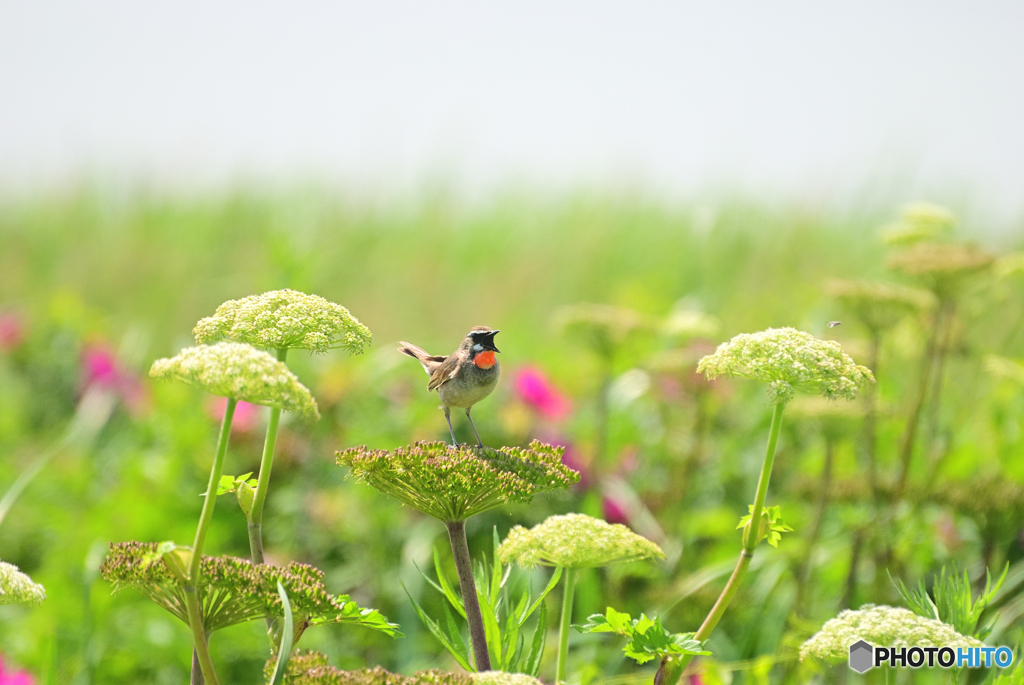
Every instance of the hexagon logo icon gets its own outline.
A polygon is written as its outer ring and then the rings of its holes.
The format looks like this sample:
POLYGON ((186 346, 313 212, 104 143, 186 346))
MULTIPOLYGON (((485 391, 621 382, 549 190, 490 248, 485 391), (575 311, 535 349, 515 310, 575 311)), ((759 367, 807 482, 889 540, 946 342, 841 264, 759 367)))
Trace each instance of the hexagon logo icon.
POLYGON ((857 672, 862 674, 873 667, 873 649, 872 645, 862 639, 849 646, 849 664, 850 668, 857 672))

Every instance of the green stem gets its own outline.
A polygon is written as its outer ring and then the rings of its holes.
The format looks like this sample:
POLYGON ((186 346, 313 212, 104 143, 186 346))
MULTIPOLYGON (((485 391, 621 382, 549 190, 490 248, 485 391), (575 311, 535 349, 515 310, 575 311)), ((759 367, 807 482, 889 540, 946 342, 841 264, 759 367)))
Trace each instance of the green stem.
POLYGON ((566 568, 565 573, 562 609, 560 624, 559 644, 557 660, 555 685, 566 682, 568 644, 576 580, 577 580, 577 570, 573 568, 566 568))
MULTIPOLYGON (((257 484, 251 509, 248 518, 248 531, 251 553, 251 560, 254 565, 264 564, 264 553, 262 537, 262 516, 272 470, 275 450, 277 433, 281 412, 281 408, 271 407, 257 484)), ((288 353, 288 348, 279 348, 277 352, 277 360, 284 362, 288 353)))
POLYGON ((482 672, 491 670, 490 660, 482 616, 478 600, 466 535, 464 521, 450 521, 445 523, 448 533, 462 593, 467 622, 469 627, 476 671, 482 672))
MULTIPOLYGON (((731 602, 749 566, 759 539, 761 513, 763 509, 774 460, 785 405, 781 403, 775 405, 773 413, 766 453, 759 479, 750 524, 745 532, 742 548, 738 562, 724 589, 694 637, 702 643, 707 640, 731 602)), ((684 669, 692 660, 692 655, 686 655, 681 660, 680 668, 684 669)))
POLYGON ((198 591, 202 550, 207 532, 211 523, 217 495, 217 490, 229 441, 231 425, 237 402, 235 398, 228 398, 217 444, 216 452, 205 497, 204 503, 193 546, 189 568, 188 580, 184 588, 189 624, 193 632, 194 646, 205 681, 208 685, 218 685, 219 683, 208 649, 208 640, 202 620, 198 591))

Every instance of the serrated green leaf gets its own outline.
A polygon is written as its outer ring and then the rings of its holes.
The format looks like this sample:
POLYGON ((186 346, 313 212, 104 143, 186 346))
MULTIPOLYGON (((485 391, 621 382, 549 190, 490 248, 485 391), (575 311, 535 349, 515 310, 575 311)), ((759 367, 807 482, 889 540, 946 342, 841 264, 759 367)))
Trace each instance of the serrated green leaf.
POLYGON ((546 641, 547 625, 547 614, 545 605, 541 603, 538 615, 538 623, 533 636, 530 650, 526 657, 526 661, 524 665, 524 672, 535 678, 539 676, 541 657, 543 653, 546 641))

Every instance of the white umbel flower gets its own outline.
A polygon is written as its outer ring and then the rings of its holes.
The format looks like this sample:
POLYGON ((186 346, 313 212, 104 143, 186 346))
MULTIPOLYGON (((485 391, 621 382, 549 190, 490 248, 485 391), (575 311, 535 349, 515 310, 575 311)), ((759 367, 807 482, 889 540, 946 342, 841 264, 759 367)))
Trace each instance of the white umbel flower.
POLYGON ((720 345, 714 353, 700 360, 697 370, 712 379, 724 376, 732 376, 769 382, 768 396, 770 404, 785 404, 799 391, 819 394, 829 399, 854 399, 860 386, 875 382, 870 370, 854 363, 837 342, 821 340, 807 333, 791 328, 774 328, 751 334, 741 334, 720 345))
POLYGON ((483 672, 474 672, 468 674, 472 680, 477 685, 542 685, 541 681, 528 675, 520 673, 510 673, 499 671, 485 671, 483 672))
POLYGON ((246 344, 227 342, 187 348, 174 357, 155 360, 148 374, 155 378, 172 378, 203 389, 213 394, 261 405, 273 407, 319 419, 319 414, 316 403, 309 391, 285 365, 267 353, 246 344))
POLYGON ((37 604, 43 601, 46 596, 44 587, 32 581, 30 577, 20 571, 17 566, 0 561, 0 605, 19 603, 37 604))
POLYGON ((980 647, 984 644, 975 638, 962 635, 951 626, 940 621, 919 616, 908 609, 886 606, 865 605, 858 610, 847 610, 825 623, 821 630, 800 647, 800 661, 810 657, 825 661, 839 661, 848 658, 850 646, 861 639, 881 647, 980 647))
POLYGON ((225 340, 247 343, 258 347, 272 349, 306 349, 316 352, 325 352, 329 349, 343 349, 358 355, 371 341, 371 334, 368 328, 351 315, 347 309, 322 297, 285 289, 228 301, 219 306, 213 316, 200 320, 193 330, 197 343, 204 344, 225 340))
POLYGON ((513 528, 498 549, 498 555, 503 563, 514 561, 524 567, 543 565, 577 569, 607 566, 611 564, 658 558, 664 559, 665 555, 658 545, 619 524, 613 524, 578 513, 550 517, 540 524, 529 529, 519 526, 513 528))

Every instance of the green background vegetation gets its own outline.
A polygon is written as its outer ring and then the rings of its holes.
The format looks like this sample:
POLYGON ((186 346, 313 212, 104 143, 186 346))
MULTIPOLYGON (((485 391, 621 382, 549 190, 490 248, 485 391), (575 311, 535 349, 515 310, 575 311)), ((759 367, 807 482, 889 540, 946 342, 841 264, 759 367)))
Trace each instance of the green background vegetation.
MULTIPOLYGON (((859 363, 866 363, 864 333, 824 291, 829 278, 902 279, 887 269, 878 227, 896 214, 817 212, 730 199, 710 209, 593 194, 534 201, 512 196, 470 209, 443 197, 403 204, 350 203, 313 191, 192 198, 86 193, 0 203, 0 309, 23 321, 25 340, 0 354, 0 491, 64 432, 82 392, 84 351, 104 346, 116 352, 124 373, 141 377, 143 398, 117 410, 94 443, 66 449, 30 487, 0 528, 0 555, 46 586, 49 597, 41 607, 0 606, 0 653, 47 683, 181 683, 187 678, 191 638, 186 627, 136 593, 112 595, 96 571, 109 541, 191 541, 218 429, 205 395, 181 384, 154 384, 144 375, 152 360, 191 344, 191 327, 225 300, 290 286, 346 305, 375 335, 365 356, 291 354, 288 362, 320 402, 321 422, 284 421, 264 525, 268 561, 305 561, 325 570, 329 589, 381 610, 408 635, 399 641, 357 628, 331 626, 308 631, 301 646, 328 652, 334 665, 355 669, 379 664, 396 671, 457 666, 418 622, 400 582, 431 611, 440 603, 413 566, 428 569, 433 545, 448 559, 444 527, 347 478, 333 452, 356 444, 384 447, 446 437, 447 428, 417 364, 394 351, 397 340, 409 340, 436 354, 451 352, 472 325, 499 327, 503 381, 473 415, 487 444, 525 444, 532 437, 565 442, 588 472, 584 487, 474 518, 467 527, 474 555, 490 550, 491 529, 535 524, 551 514, 579 511, 602 517, 605 496, 629 509, 631 527, 663 545, 669 561, 580 574, 575 622, 610 605, 634 615, 658 613, 672 631, 696 630, 732 568, 740 542, 735 526, 753 494, 770 418, 762 384, 728 381, 697 390, 690 370, 660 371, 652 360, 681 343, 659 334, 643 337, 617 357, 615 375, 642 368, 650 381, 645 393, 611 402, 608 455, 594 460, 600 362, 586 348, 552 328, 557 307, 583 301, 617 304, 663 320, 678 303, 718 318, 720 328, 707 344, 771 326, 792 326, 841 342, 859 363), (543 419, 515 394, 515 373, 538 367, 574 404, 565 420, 543 419)), ((900 508, 891 532, 898 576, 910 583, 953 562, 977 575, 1012 563, 994 643, 1015 645, 1020 631, 1024 494, 1021 387, 985 373, 983 355, 1023 356, 1024 280, 983 278, 963 301, 932 436, 916 453, 909 490, 921 499, 900 508)), ((834 486, 800 610, 794 603, 823 460, 823 439, 814 421, 787 414, 768 500, 795 529, 776 550, 762 545, 737 599, 709 643, 719 674, 754 682, 787 669, 796 647, 843 607, 898 601, 869 551, 871 510, 855 428, 836 442, 834 486), (861 550, 851 586, 850 561, 861 550)), ((881 353, 879 455, 883 479, 894 480, 897 450, 926 333, 920 321, 909 317, 889 335, 881 353)), ((257 682, 267 653, 261 621, 218 632, 211 645, 225 682, 257 682)), ((607 636, 576 634, 569 669, 587 682, 651 677, 653 668, 637 669, 607 636)), ((226 497, 218 505, 207 553, 249 556, 244 516, 226 497)), ((260 427, 233 435, 225 472, 256 471, 263 434, 260 427)), ((998 254, 1024 247, 1013 232, 984 246, 998 254)), ((543 679, 554 674, 552 633, 543 679)), ((985 234, 962 229, 959 237, 986 242, 985 234)), ((465 440, 471 433, 459 414, 455 431, 465 440)), ((531 574, 538 590, 548 572, 531 574)))

